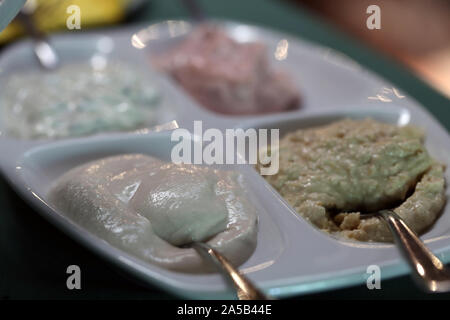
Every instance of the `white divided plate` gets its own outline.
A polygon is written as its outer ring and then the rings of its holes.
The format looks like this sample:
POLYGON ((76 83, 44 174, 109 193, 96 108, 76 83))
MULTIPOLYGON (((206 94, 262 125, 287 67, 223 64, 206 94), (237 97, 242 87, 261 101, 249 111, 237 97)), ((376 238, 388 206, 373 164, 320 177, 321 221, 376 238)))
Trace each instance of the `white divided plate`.
MULTIPOLYGON (((182 125, 189 128, 194 120, 204 120, 204 127, 227 128, 279 128, 282 134, 290 130, 322 124, 345 117, 359 118, 368 117, 399 125, 411 123, 424 127, 427 133, 426 144, 432 156, 446 164, 450 164, 450 156, 446 148, 450 143, 449 134, 423 108, 388 84, 336 52, 287 35, 252 26, 226 22, 224 27, 241 41, 258 40, 267 44, 272 54, 281 39, 286 39, 289 44, 288 56, 284 61, 271 60, 292 74, 303 96, 303 107, 297 111, 261 116, 230 117, 212 113, 199 106, 165 76, 155 74, 166 96, 173 105, 176 120, 182 125)), ((283 297, 364 283, 367 277, 366 268, 373 264, 381 266, 383 279, 406 273, 408 269, 393 244, 351 242, 333 238, 319 231, 297 215, 293 210, 251 166, 240 166, 235 168, 242 173, 248 186, 248 195, 259 211, 259 228, 257 248, 249 260, 240 267, 256 284, 275 297, 283 297)), ((130 153, 144 153, 168 160, 172 144, 169 132, 101 134, 89 137, 51 141, 24 141, 11 138, 4 133, 0 138, 0 170, 23 198, 33 204, 44 217, 92 250, 146 283, 157 285, 175 294, 191 298, 231 298, 232 293, 219 274, 193 275, 168 271, 133 257, 91 234, 63 216, 46 203, 46 194, 51 183, 61 174, 81 163, 113 154, 130 153)), ((135 63, 153 73, 146 60, 145 51, 133 48, 130 43, 131 35, 144 26, 132 28, 54 37, 53 42, 67 62, 91 57, 97 50, 98 40, 107 37, 114 42, 114 49, 109 55, 135 63)), ((448 205, 439 220, 423 237, 427 244, 445 262, 450 262, 450 211, 448 205)), ((13 46, 0 57, 0 69, 12 73, 19 68, 35 68, 28 41, 13 46)), ((163 46, 166 40, 162 39, 153 44, 163 46)), ((445 178, 450 181, 448 171, 445 178)))

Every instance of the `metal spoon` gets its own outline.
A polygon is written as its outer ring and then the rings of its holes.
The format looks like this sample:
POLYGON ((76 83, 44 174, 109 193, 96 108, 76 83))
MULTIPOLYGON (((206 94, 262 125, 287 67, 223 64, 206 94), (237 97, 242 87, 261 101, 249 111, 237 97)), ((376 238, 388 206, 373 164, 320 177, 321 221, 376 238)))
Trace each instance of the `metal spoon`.
POLYGON ((411 267, 413 271, 413 278, 417 284, 428 292, 450 292, 450 271, 425 245, 420 239, 394 211, 390 210, 383 210, 376 214, 386 221, 394 237, 396 244, 411 267))
POLYGON ((206 15, 203 9, 198 3, 196 0, 182 0, 182 2, 185 7, 188 11, 193 20, 197 22, 201 22, 205 20, 207 16, 206 15))
POLYGON ((51 71, 57 68, 59 64, 59 60, 58 56, 56 52, 47 39, 44 33, 39 30, 33 22, 31 14, 27 13, 27 12, 23 10, 18 13, 17 17, 23 24, 27 33, 31 36, 34 42, 33 50, 36 57, 41 67, 45 70, 51 71))
POLYGON ((214 264, 223 275, 232 283, 236 290, 237 296, 239 300, 270 300, 271 298, 266 295, 262 292, 249 280, 236 269, 225 257, 205 243, 195 242, 190 245, 193 248, 203 257, 214 263, 214 264))

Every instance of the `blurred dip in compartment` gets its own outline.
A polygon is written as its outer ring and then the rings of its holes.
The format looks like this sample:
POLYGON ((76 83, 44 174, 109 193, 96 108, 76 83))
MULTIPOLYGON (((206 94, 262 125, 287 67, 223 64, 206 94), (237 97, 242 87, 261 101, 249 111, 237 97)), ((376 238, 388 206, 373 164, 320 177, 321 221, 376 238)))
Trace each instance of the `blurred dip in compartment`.
POLYGON ((256 42, 240 43, 231 38, 217 26, 204 24, 195 28, 182 43, 164 54, 160 54, 153 58, 153 63, 160 69, 168 73, 191 95, 203 106, 213 111, 223 114, 235 115, 273 113, 298 108, 300 97, 297 89, 287 74, 279 70, 274 70, 269 64, 266 47, 261 43, 256 42))
POLYGON ((164 99, 153 81, 134 66, 120 62, 103 59, 97 61, 72 63, 63 65, 54 72, 46 72, 35 70, 28 72, 15 73, 8 76, 2 88, 2 98, 0 102, 2 125, 3 129, 8 135, 24 139, 40 139, 72 137, 89 135, 102 132, 117 131, 129 131, 155 125, 170 120, 172 111, 162 103, 164 99))

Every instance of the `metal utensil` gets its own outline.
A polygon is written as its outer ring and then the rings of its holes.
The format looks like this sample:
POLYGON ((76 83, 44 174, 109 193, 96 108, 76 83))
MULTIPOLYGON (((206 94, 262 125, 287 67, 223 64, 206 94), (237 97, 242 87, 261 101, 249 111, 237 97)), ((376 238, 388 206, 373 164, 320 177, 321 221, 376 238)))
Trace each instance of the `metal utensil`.
POLYGON ((267 300, 271 299, 257 288, 254 284, 238 271, 225 257, 205 243, 195 242, 190 245, 193 248, 203 257, 214 263, 214 264, 223 275, 232 283, 236 290, 237 296, 239 300, 267 300))
POLYGON ((394 237, 395 242, 412 269, 413 273, 413 277, 417 284, 428 292, 446 292, 450 291, 450 270, 446 268, 444 264, 430 251, 420 239, 394 211, 390 210, 383 210, 376 214, 386 221, 394 237))
POLYGON ((47 39, 44 33, 39 30, 34 23, 31 15, 22 9, 17 16, 24 26, 26 31, 32 38, 34 42, 33 50, 36 57, 38 61, 40 66, 45 70, 51 71, 57 68, 59 64, 59 58, 56 52, 47 39))
POLYGON ((201 22, 205 20, 207 16, 206 15, 203 9, 198 3, 196 0, 182 0, 182 2, 185 7, 188 11, 191 17, 197 22, 201 22))

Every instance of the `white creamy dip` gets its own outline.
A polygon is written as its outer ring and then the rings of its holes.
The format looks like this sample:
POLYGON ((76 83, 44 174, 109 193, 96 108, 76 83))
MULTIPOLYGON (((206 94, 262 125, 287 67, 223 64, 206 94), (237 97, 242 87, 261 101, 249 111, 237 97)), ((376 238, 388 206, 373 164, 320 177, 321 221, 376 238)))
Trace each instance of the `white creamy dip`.
POLYGON ((161 110, 161 96, 152 81, 141 72, 132 66, 117 62, 111 61, 99 66, 91 65, 87 63, 65 64, 53 72, 36 71, 12 74, 5 81, 2 88, 1 108, 2 112, 2 125, 7 134, 25 139, 56 138, 87 135, 107 131, 123 131, 136 129, 157 124, 167 110, 161 110))
POLYGON ((137 154, 129 154, 100 159, 75 168, 61 176, 49 193, 50 202, 61 212, 80 225, 113 245, 152 263, 171 270, 187 272, 203 272, 211 270, 211 266, 200 257, 194 249, 180 247, 195 241, 204 241, 221 252, 232 262, 237 265, 243 263, 255 249, 257 230, 257 217, 255 209, 246 199, 242 183, 242 176, 234 172, 214 170, 210 168, 190 165, 179 165, 163 162, 149 156, 137 154))

